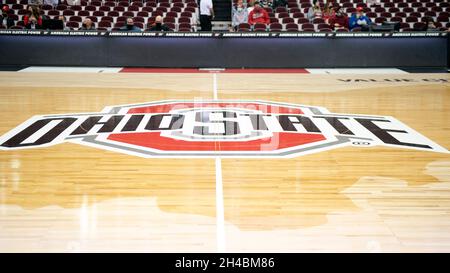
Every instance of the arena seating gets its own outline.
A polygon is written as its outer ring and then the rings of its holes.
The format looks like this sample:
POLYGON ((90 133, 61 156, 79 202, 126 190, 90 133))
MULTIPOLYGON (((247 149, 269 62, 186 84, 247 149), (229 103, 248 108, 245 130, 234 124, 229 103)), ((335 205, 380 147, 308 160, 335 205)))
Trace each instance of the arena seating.
MULTIPOLYGON (((196 0, 138 0, 124 1, 106 0, 102 1, 96 0, 81 0, 79 5, 72 6, 65 4, 60 4, 54 7, 49 5, 42 5, 42 12, 51 18, 56 18, 60 15, 66 16, 67 26, 75 30, 80 27, 84 18, 91 18, 98 30, 116 30, 125 25, 126 17, 133 17, 136 25, 143 29, 148 29, 154 22, 156 16, 160 15, 164 16, 164 23, 173 29, 185 32, 196 31, 198 7, 196 0)), ((363 7, 366 13, 375 23, 380 24, 385 21, 400 22, 400 31, 409 31, 420 29, 426 17, 432 17, 439 27, 443 30, 450 27, 450 3, 446 0, 381 0, 377 3, 369 6, 362 0, 336 0, 335 2, 341 6, 349 16, 356 11, 356 7, 363 7)), ((311 0, 288 0, 288 7, 278 7, 274 10, 266 8, 269 13, 271 24, 266 28, 259 26, 255 31, 303 31, 307 32, 316 31, 331 31, 331 27, 322 19, 316 19, 311 23, 307 20, 306 15, 311 4, 311 0)), ((4 2, 10 6, 10 16, 15 19, 17 25, 12 28, 24 28, 23 17, 27 12, 28 0, 5 0, 4 2)), ((244 24, 239 27, 239 31, 251 31, 251 26, 244 24)), ((344 29, 339 31, 349 31, 344 29)))
MULTIPOLYGON (((349 17, 355 12, 357 7, 363 7, 366 14, 374 23, 381 24, 385 21, 400 22, 400 31, 411 31, 419 29, 423 26, 426 17, 432 17, 438 26, 444 30, 450 27, 450 22, 449 18, 450 10, 450 3, 446 0, 382 0, 377 3, 368 6, 364 0, 337 0, 334 2, 342 7, 349 17)), ((312 6, 311 0, 288 0, 288 7, 277 7, 276 9, 266 8, 269 14, 271 22, 269 29, 272 31, 330 31, 331 27, 322 19, 315 19, 311 24, 307 18, 308 9, 312 6)), ((248 31, 247 25, 238 28, 243 31, 248 31)), ((320 5, 324 6, 325 0, 320 5)), ((344 29, 338 31, 349 31, 344 29)), ((353 31, 360 31, 360 29, 356 29, 353 31)))
MULTIPOLYGON (((146 0, 119 1, 109 0, 104 1, 92 0, 93 1, 80 0, 78 5, 74 5, 60 4, 54 7, 50 5, 42 5, 42 12, 51 18, 56 18, 61 15, 65 16, 66 20, 66 26, 72 29, 76 30, 81 27, 82 21, 86 18, 90 18, 95 24, 97 30, 117 30, 125 25, 126 17, 134 17, 135 25, 143 29, 148 29, 154 23, 156 16, 160 15, 164 17, 164 23, 174 30, 187 31, 191 31, 195 30, 196 14, 198 7, 196 0, 157 0, 146 0)), ((27 14, 26 8, 28 4, 28 0, 7 0, 4 2, 10 6, 10 16, 16 20, 16 25, 14 28, 24 28, 23 16, 27 14)))

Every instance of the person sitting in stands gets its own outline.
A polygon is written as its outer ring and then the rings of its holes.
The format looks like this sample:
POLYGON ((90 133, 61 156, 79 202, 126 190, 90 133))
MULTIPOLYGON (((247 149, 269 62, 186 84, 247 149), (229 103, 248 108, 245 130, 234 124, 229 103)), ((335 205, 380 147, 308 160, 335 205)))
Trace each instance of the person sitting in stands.
POLYGON ((41 15, 40 16, 40 11, 38 7, 36 6, 29 6, 28 8, 28 12, 24 17, 24 24, 27 29, 41 29, 42 27, 43 19, 41 15))
POLYGON ((264 8, 271 8, 274 10, 278 7, 285 7, 288 5, 287 0, 260 0, 260 5, 264 8))
POLYGON ((4 26, 5 28, 9 28, 15 25, 14 19, 13 19, 10 17, 8 15, 10 11, 9 6, 5 4, 5 6, 4 4, 1 11, 3 12, 0 15, 0 26, 4 26))
POLYGON ((134 25, 134 21, 132 17, 128 17, 126 21, 126 25, 123 27, 119 29, 122 31, 136 32, 140 32, 142 31, 141 28, 138 27, 134 25))
POLYGON ((243 2, 243 0, 238 0, 236 6, 233 6, 232 11, 232 30, 236 31, 238 27, 241 23, 248 23, 248 12, 246 7, 243 2))
POLYGON ((163 24, 163 17, 158 15, 155 19, 155 21, 151 28, 150 27, 149 31, 171 31, 173 30, 163 24))
POLYGON ((329 19, 335 15, 334 5, 333 0, 330 0, 329 2, 328 0, 325 6, 325 9, 322 15, 322 18, 326 21, 324 22, 329 23, 329 19))
POLYGON ((253 24, 259 23, 267 25, 270 23, 269 15, 268 15, 267 11, 260 6, 259 2, 255 2, 254 5, 254 9, 249 13, 248 18, 248 23, 251 25, 255 25, 253 24))
POLYGON ((320 6, 320 4, 318 0, 313 0, 313 6, 309 8, 307 15, 307 17, 311 23, 315 18, 322 18, 322 10, 320 6))
POLYGON ((92 31, 96 30, 94 24, 90 18, 86 18, 86 20, 85 18, 82 24, 82 27, 78 30, 88 31, 92 31))
POLYGON ((436 25, 432 17, 427 16, 426 18, 425 16, 425 25, 423 29, 419 29, 419 30, 424 31, 439 31, 439 29, 436 25))
POLYGON ((347 15, 341 11, 341 7, 340 6, 336 6, 338 7, 335 7, 335 13, 329 20, 329 24, 334 30, 341 29, 347 29, 349 24, 349 21, 347 15))
POLYGON ((38 19, 35 18, 37 17, 31 16, 28 20, 28 24, 26 24, 25 28, 28 29, 33 30, 38 29, 42 29, 42 25, 43 24, 39 25, 38 19))
POLYGON ((356 13, 351 16, 349 23, 349 29, 352 30, 355 28, 356 28, 360 27, 362 31, 368 31, 370 26, 372 22, 371 21, 368 17, 364 15, 363 9, 362 7, 358 7, 356 13))
POLYGON ((66 26, 66 20, 64 16, 60 15, 58 18, 58 20, 62 21, 63 29, 61 29, 65 31, 69 31, 71 30, 70 28, 66 26))

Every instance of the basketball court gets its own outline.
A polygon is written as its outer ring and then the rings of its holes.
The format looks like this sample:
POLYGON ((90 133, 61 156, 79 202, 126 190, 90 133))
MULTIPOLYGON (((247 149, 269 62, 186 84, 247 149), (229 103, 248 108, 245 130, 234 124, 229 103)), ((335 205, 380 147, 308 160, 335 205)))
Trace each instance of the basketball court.
MULTIPOLYGON (((314 122, 290 125, 309 132, 308 124, 321 130, 327 125, 325 120, 314 119, 312 114, 337 115, 347 130, 338 131, 334 121, 334 136, 346 136, 348 141, 339 145, 317 146, 306 144, 308 148, 285 152, 282 138, 277 140, 282 153, 245 146, 250 140, 244 138, 234 146, 225 144, 239 140, 213 137, 206 139, 193 137, 180 146, 176 139, 165 143, 167 152, 144 153, 135 143, 118 146, 63 140, 40 147, 0 147, 0 252, 295 252, 450 252, 450 108, 450 76, 445 73, 409 73, 397 69, 343 70, 298 69, 294 70, 133 70, 92 68, 88 69, 28 68, 18 72, 0 72, 0 145, 28 126, 25 122, 35 116, 76 115, 83 113, 104 113, 118 106, 122 108, 155 105, 187 105, 178 109, 182 113, 220 108, 235 113, 275 113, 303 113, 314 122), (355 116, 384 118, 400 122, 407 137, 402 138, 398 127, 382 127, 403 143, 417 143, 413 145, 385 145, 377 141, 368 141, 369 132, 364 133, 365 140, 358 135, 363 123, 349 122, 355 116), (433 148, 428 150, 419 148, 425 143, 433 148), (305 109, 312 109, 309 117, 305 109)), ((29 136, 28 142, 36 141, 38 137, 29 136)), ((214 117, 224 121, 225 116, 214 117)), ((164 132, 156 130, 158 137, 164 132)))

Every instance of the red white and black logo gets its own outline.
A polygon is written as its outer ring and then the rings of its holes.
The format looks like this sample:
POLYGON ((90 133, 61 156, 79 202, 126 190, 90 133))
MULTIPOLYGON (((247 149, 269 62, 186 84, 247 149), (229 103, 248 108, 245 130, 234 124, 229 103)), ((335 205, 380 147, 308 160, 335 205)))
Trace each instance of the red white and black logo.
POLYGON ((393 117, 331 113, 322 107, 263 101, 171 101, 164 101, 107 107, 100 113, 88 113, 34 116, 0 138, 0 150, 6 150, 45 147, 66 142, 75 143, 127 154, 146 157, 293 157, 351 145, 369 147, 378 145, 447 153, 447 150, 404 124, 393 117))

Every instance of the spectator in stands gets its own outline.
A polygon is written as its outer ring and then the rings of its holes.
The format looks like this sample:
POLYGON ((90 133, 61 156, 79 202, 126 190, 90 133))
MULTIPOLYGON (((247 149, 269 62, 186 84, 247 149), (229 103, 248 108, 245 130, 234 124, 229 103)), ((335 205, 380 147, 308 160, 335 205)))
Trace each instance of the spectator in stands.
POLYGON ((278 7, 287 7, 288 5, 288 1, 286 0, 273 0, 272 8, 275 9, 278 7))
POLYGON ((43 17, 41 16, 39 7, 30 5, 29 7, 28 5, 28 12, 24 17, 24 24, 27 29, 41 29, 42 27, 43 17))
POLYGON ((33 30, 38 29, 42 29, 42 24, 39 24, 38 19, 35 18, 37 17, 32 16, 28 19, 28 23, 25 26, 26 29, 30 29, 33 30))
POLYGON ((134 19, 132 17, 128 17, 126 21, 126 25, 123 27, 119 29, 122 31, 136 32, 140 32, 142 31, 141 28, 138 27, 134 25, 134 19))
POLYGON ((94 24, 90 18, 85 18, 82 24, 82 27, 78 30, 88 31, 92 31, 96 30, 94 24))
POLYGON ((173 30, 163 24, 163 20, 162 16, 157 16, 155 19, 155 21, 151 28, 150 27, 149 31, 171 31, 173 30))
POLYGON ((66 26, 66 21, 65 17, 61 15, 61 16, 58 17, 58 20, 62 21, 63 29, 61 29, 65 31, 69 31, 71 30, 70 28, 66 26))
POLYGON ((5 28, 9 28, 15 25, 15 24, 14 20, 10 17, 8 15, 10 11, 9 6, 5 4, 5 5, 2 6, 1 14, 0 15, 0 26, 4 26, 5 28))
POLYGON ((309 8, 307 15, 307 17, 311 23, 315 18, 322 18, 322 10, 320 6, 320 4, 318 0, 313 0, 313 6, 309 8))
POLYGON ((286 7, 288 3, 287 4, 287 0, 260 0, 259 2, 262 7, 265 8, 271 8, 274 10, 278 7, 286 7))
POLYGON ((251 25, 255 25, 253 24, 259 23, 268 25, 270 23, 270 19, 268 14, 266 10, 265 9, 261 7, 259 2, 255 2, 254 5, 254 9, 249 13, 248 18, 248 23, 251 25))
POLYGON ((211 31, 212 29, 212 20, 214 17, 214 13, 213 4, 212 0, 200 0, 200 17, 201 31, 211 31))
POLYGON ((327 0, 324 11, 323 10, 322 18, 326 21, 324 22, 329 23, 329 19, 335 15, 334 4, 333 0, 327 0))
POLYGON ((363 9, 362 7, 358 7, 356 13, 351 16, 349 23, 349 29, 351 30, 355 28, 360 27, 362 31, 368 31, 370 26, 372 22, 371 21, 368 17, 364 15, 363 9))
POLYGON ((340 6, 336 6, 334 15, 329 19, 329 24, 332 28, 333 30, 342 29, 347 29, 349 25, 349 21, 347 15, 341 11, 341 7, 340 6))
POLYGON ((236 31, 240 23, 248 23, 248 13, 246 5, 244 5, 243 0, 238 0, 237 4, 232 8, 232 30, 236 31))
POLYGON ((423 30, 424 31, 439 31, 439 29, 436 25, 432 17, 427 16, 426 18, 425 16, 425 26, 423 30))

